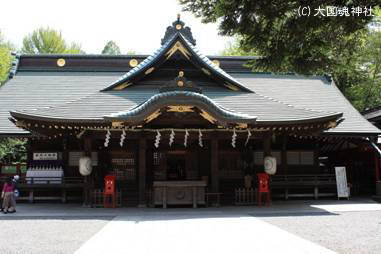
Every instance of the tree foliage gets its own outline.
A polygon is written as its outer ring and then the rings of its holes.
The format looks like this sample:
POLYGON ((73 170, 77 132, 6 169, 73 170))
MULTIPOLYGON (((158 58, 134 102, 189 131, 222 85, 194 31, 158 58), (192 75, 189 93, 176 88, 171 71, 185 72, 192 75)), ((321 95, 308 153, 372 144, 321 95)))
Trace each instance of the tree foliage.
POLYGON ((116 43, 117 42, 111 41, 109 41, 105 46, 102 51, 102 54, 111 55, 120 55, 121 53, 121 51, 119 47, 116 43))
POLYGON ((50 28, 40 28, 35 30, 30 34, 23 38, 23 46, 21 51, 26 54, 55 54, 59 53, 68 54, 79 54, 84 53, 82 50, 80 45, 74 42, 70 43, 66 42, 62 36, 61 32, 50 28))
POLYGON ((358 15, 330 17, 320 15, 314 16, 314 10, 319 8, 326 8, 327 6, 348 7, 350 12, 352 7, 379 6, 380 1, 364 0, 354 2, 349 0, 345 1, 292 1, 276 0, 271 2, 264 0, 238 0, 234 1, 226 0, 216 1, 212 0, 180 0, 185 10, 193 12, 197 16, 202 18, 203 22, 218 22, 221 34, 237 37, 236 42, 228 47, 222 54, 229 55, 246 55, 253 53, 260 57, 250 63, 254 71, 279 72, 292 72, 302 74, 330 74, 338 87, 354 105, 360 111, 381 103, 380 64, 381 32, 368 31, 367 26, 370 22, 381 21, 379 8, 373 8, 373 13, 377 16, 372 20, 372 16, 358 15), (301 6, 308 5, 313 13, 309 16, 298 16, 297 9, 301 6))
POLYGON ((358 74, 357 77, 360 80, 356 83, 352 83, 347 92, 347 97, 349 98, 356 108, 362 111, 366 109, 381 105, 381 31, 370 31, 364 44, 362 50, 357 53, 357 58, 352 60, 352 65, 354 61, 357 62, 357 69, 351 69, 358 74))
POLYGON ((18 162, 25 162, 26 160, 26 141, 22 139, 12 138, 4 138, 0 139, 0 163, 7 164, 18 162))
POLYGON ((10 42, 5 41, 5 40, 0 31, 0 86, 7 80, 12 61, 11 50, 12 52, 13 47, 10 42))
POLYGON ((258 52, 254 49, 253 48, 249 49, 245 48, 241 45, 240 44, 240 38, 236 37, 233 41, 228 43, 224 50, 221 53, 221 55, 228 56, 254 56, 258 55, 258 52))
POLYGON ((325 8, 329 6, 367 6, 379 4, 380 0, 359 0, 354 3, 350 0, 342 1, 335 0, 329 1, 318 0, 312 1, 293 1, 277 0, 273 1, 261 0, 222 0, 218 1, 212 0, 180 0, 185 10, 193 12, 197 17, 202 17, 203 22, 218 22, 221 35, 240 36, 242 46, 255 49, 263 57, 253 63, 254 67, 268 71, 279 72, 294 72, 306 74, 321 73, 328 73, 338 60, 332 57, 343 46, 343 40, 347 44, 352 44, 356 38, 348 38, 348 35, 353 34, 365 28, 372 17, 364 15, 359 16, 353 15, 346 17, 327 17, 320 15, 314 16, 314 9, 325 8), (310 16, 299 16, 297 12, 298 7, 308 5, 312 12, 310 16))

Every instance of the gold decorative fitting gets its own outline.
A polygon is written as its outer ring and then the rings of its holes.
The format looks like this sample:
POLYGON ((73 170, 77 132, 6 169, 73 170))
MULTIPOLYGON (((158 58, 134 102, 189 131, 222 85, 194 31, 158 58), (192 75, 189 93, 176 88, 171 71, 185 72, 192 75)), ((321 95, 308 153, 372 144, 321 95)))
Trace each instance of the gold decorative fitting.
POLYGON ((200 115, 205 119, 213 124, 215 124, 217 121, 215 118, 205 111, 203 110, 202 109, 200 115))
POLYGON ((25 128, 27 126, 25 122, 20 120, 16 121, 16 126, 21 128, 25 128))
POLYGON ((113 129, 114 128, 118 128, 123 127, 123 122, 121 121, 113 121, 112 124, 113 129))
POLYGON ((168 108, 167 112, 194 112, 193 107, 194 106, 180 106, 174 105, 176 106, 168 106, 168 108))
POLYGON ((234 91, 239 91, 239 89, 235 86, 229 83, 225 83, 225 86, 234 91))
POLYGON ((184 71, 179 71, 178 77, 183 77, 184 75, 184 71))
POLYGON ((238 129, 239 128, 245 129, 249 126, 248 125, 244 123, 241 123, 237 124, 238 129))
POLYGON ((211 61, 214 63, 212 64, 214 64, 218 67, 220 67, 220 61, 216 60, 211 61))
POLYGON ((182 25, 181 24, 177 24, 176 27, 177 30, 181 30, 182 29, 182 25))
POLYGON ((57 66, 61 67, 65 66, 66 62, 65 59, 61 58, 57 60, 57 66))
POLYGON ((211 75, 210 71, 204 68, 202 68, 202 70, 205 74, 210 75, 211 75))
POLYGON ((156 68, 153 67, 150 68, 145 71, 146 76, 147 75, 149 74, 156 68))
POLYGON ((137 66, 138 64, 138 60, 136 59, 131 59, 129 62, 130 67, 132 67, 132 68, 137 66))
POLYGON ((170 48, 166 54, 166 59, 169 59, 176 51, 180 51, 189 61, 190 59, 191 53, 185 48, 181 42, 177 41, 171 49, 170 48))
POLYGON ((338 124, 334 121, 330 121, 327 126, 327 128, 335 128, 337 125, 338 124))
POLYGON ((122 90, 132 84, 133 83, 125 82, 127 83, 123 83, 115 87, 114 90, 122 90))
POLYGON ((147 123, 153 120, 159 116, 161 113, 159 108, 158 110, 157 110, 150 115, 146 118, 145 117, 145 122, 147 123))
POLYGON ((184 86, 184 82, 180 80, 180 81, 177 82, 177 84, 179 87, 183 87, 184 86))

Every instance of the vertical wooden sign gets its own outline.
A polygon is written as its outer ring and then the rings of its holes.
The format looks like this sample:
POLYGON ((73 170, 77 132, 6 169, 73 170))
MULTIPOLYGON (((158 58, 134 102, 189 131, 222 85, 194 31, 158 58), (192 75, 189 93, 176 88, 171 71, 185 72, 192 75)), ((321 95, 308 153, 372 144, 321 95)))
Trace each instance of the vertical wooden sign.
POLYGON ((346 168, 344 167, 335 167, 336 180, 337 186, 337 191, 338 199, 341 198, 348 198, 349 200, 349 190, 347 182, 346 172, 346 168))

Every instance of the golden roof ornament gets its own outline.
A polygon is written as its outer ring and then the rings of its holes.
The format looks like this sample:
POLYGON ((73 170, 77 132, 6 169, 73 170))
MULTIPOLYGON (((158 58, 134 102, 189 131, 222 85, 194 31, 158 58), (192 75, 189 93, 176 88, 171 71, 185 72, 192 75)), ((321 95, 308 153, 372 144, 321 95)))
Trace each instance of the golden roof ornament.
POLYGON ((161 41, 161 45, 165 44, 169 39, 173 38, 173 36, 177 33, 179 33, 185 37, 188 41, 194 45, 196 45, 196 40, 194 39, 190 28, 185 26, 185 24, 180 18, 180 14, 177 15, 177 20, 172 23, 172 26, 168 26, 166 30, 166 32, 163 39, 161 41))
POLYGON ((202 93, 202 89, 196 86, 190 81, 189 81, 185 78, 185 74, 184 70, 179 70, 178 73, 178 75, 171 83, 160 88, 160 92, 177 91, 190 91, 200 93, 202 93))

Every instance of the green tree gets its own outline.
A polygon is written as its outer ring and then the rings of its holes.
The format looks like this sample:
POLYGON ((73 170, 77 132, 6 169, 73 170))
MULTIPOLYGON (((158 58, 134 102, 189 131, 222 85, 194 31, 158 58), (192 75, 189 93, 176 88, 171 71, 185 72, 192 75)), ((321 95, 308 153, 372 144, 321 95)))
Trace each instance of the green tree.
POLYGON ((355 107, 361 111, 370 108, 381 105, 381 31, 371 31, 368 36, 363 48, 358 54, 359 55, 357 59, 354 59, 358 62, 358 66, 357 73, 361 74, 361 79, 357 84, 352 84, 348 89, 347 97, 351 100, 355 107))
POLYGON ((240 44, 240 38, 236 37, 233 41, 228 43, 224 50, 221 53, 221 55, 226 56, 257 56, 258 54, 258 52, 254 49, 246 49, 241 45, 240 44))
POLYGON ((329 17, 321 15, 314 16, 318 8, 327 10, 327 6, 348 7, 351 14, 352 7, 362 6, 379 6, 380 1, 362 0, 354 2, 349 0, 343 1, 291 1, 277 0, 273 1, 259 0, 252 1, 244 0, 231 1, 227 0, 179 0, 185 10, 193 12, 197 16, 202 18, 203 22, 218 22, 220 34, 237 37, 238 42, 227 48, 223 53, 227 55, 235 54, 244 55, 255 53, 259 57, 249 63, 254 71, 285 72, 292 72, 302 74, 331 74, 336 84, 348 99, 360 110, 380 103, 380 91, 379 50, 378 35, 374 33, 370 35, 368 29, 368 24, 380 22, 380 12, 379 7, 371 9, 376 16, 373 20, 371 15, 356 15, 329 17), (299 16, 297 10, 307 4, 312 12, 311 16, 299 16))
POLYGON ((6 41, 0 31, 0 86, 7 80, 11 66, 12 60, 11 52, 13 48, 12 44, 6 41))
MULTIPOLYGON (((320 15, 314 16, 318 8, 324 9, 330 6, 347 6, 351 12, 351 6, 368 6, 380 4, 380 0, 359 0, 354 4, 352 0, 340 1, 336 0, 330 1, 319 0, 315 1, 303 1, 277 0, 273 1, 263 0, 222 0, 218 1, 212 0, 178 0, 184 6, 184 10, 193 12, 197 17, 201 17, 203 22, 219 22, 219 30, 222 35, 239 36, 241 46, 253 49, 262 57, 252 63, 254 68, 274 72, 294 72, 306 74, 323 73, 328 73, 337 62, 332 56, 339 50, 338 46, 344 41, 350 44, 348 36, 364 29, 372 17, 364 15, 351 15, 347 17, 328 17, 320 15), (311 11, 311 16, 298 16, 298 8, 308 5, 311 11)), ((357 39, 351 36, 351 40, 357 39)))
POLYGON ((80 54, 84 53, 82 50, 80 45, 76 43, 70 43, 66 42, 62 36, 61 32, 50 28, 40 28, 35 30, 30 34, 23 38, 23 42, 22 53, 29 54, 55 54, 59 53, 70 54, 80 54))
POLYGON ((10 138, 4 138, 0 139, 0 163, 7 164, 18 162, 25 162, 26 160, 26 142, 24 139, 10 138))
POLYGON ((111 55, 120 55, 121 53, 121 51, 119 47, 116 43, 117 42, 111 41, 109 41, 105 46, 102 51, 102 54, 111 55))

